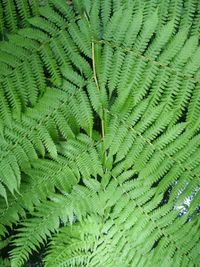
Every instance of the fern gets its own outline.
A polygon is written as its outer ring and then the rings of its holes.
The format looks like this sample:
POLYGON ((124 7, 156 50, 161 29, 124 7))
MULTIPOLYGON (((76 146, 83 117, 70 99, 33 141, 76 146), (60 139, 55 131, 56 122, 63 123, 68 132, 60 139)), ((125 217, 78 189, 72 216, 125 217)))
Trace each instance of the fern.
POLYGON ((0 266, 25 267, 34 252, 44 250, 43 264, 47 267, 64 266, 93 266, 97 267, 132 266, 188 266, 195 267, 199 265, 199 235, 200 225, 199 216, 200 160, 199 109, 200 50, 199 46, 200 12, 199 4, 197 0, 175 1, 136 1, 106 0, 40 1, 2 0, 0 4, 0 160, 0 249, 1 253, 0 266))

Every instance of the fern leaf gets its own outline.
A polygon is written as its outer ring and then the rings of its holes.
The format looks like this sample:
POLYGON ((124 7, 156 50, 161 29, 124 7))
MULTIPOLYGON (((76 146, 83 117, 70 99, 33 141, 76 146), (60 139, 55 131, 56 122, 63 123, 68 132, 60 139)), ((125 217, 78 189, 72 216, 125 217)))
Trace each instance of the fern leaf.
POLYGON ((29 3, 27 1, 17 0, 17 2, 16 2, 19 13, 22 19, 22 24, 23 26, 27 26, 28 22, 28 18, 30 17, 29 8, 29 3))
POLYGON ((47 149, 52 157, 53 158, 55 159, 57 156, 57 151, 55 146, 50 136, 49 135, 49 134, 45 128, 43 127, 42 126, 38 132, 38 136, 39 135, 41 139, 44 143, 47 149))
POLYGON ((17 23, 16 8, 13 0, 8 0, 10 1, 3 1, 3 3, 5 11, 6 24, 7 24, 10 31, 15 32, 17 29, 17 23))
POLYGON ((49 20, 58 27, 62 27, 65 22, 65 19, 61 16, 60 16, 58 12, 57 12, 52 8, 50 6, 46 6, 41 8, 40 7, 40 12, 43 17, 44 17, 48 20, 49 20))
POLYGON ((16 92, 16 90, 12 81, 13 80, 6 79, 4 82, 3 87, 5 91, 5 93, 9 102, 8 102, 12 109, 13 110, 15 111, 15 116, 18 117, 20 113, 21 107, 21 105, 19 97, 16 92))
POLYGON ((154 42, 153 42, 148 49, 148 51, 146 53, 147 56, 152 58, 155 59, 158 55, 162 49, 166 44, 169 40, 172 34, 174 27, 174 22, 172 21, 167 24, 167 25, 162 28, 158 34, 157 38, 155 38, 154 42))
POLYGON ((182 68, 191 56, 193 54, 197 47, 197 39, 199 39, 195 36, 193 36, 188 39, 183 47, 180 52, 179 52, 174 60, 174 61, 173 65, 180 69, 182 68))
POLYGON ((101 14, 103 25, 103 27, 107 27, 106 26, 109 21, 112 10, 112 5, 111 1, 107 1, 103 0, 101 2, 101 14))
POLYGON ((8 250, 11 262, 0 261, 0 265, 7 264, 15 267, 27 265, 34 250, 40 253, 42 245, 48 248, 43 261, 46 266, 94 266, 98 267, 131 266, 157 266, 194 267, 198 265, 199 253, 199 183, 200 163, 199 106, 200 52, 199 48, 200 10, 197 0, 176 0, 172 1, 156 0, 109 0, 51 1, 3 0, 0 4, 0 40, 0 89, 0 218, 1 252, 8 250))
POLYGON ((72 9, 69 5, 66 5, 66 2, 63 0, 59 0, 55 2, 56 1, 50 0, 51 5, 56 9, 62 14, 64 18, 69 20, 73 18, 74 17, 74 13, 72 9))
POLYGON ((182 123, 180 123, 173 127, 169 130, 168 131, 165 135, 164 135, 158 139, 157 140, 155 143, 157 147, 162 149, 164 147, 170 142, 171 142, 176 138, 182 133, 186 126, 186 124, 182 123))
POLYGON ((198 70, 199 66, 198 62, 199 63, 200 52, 200 48, 198 47, 193 56, 191 57, 190 62, 189 61, 185 67, 185 72, 191 74, 189 75, 194 75, 197 70, 198 70))
POLYGON ((33 26, 41 30, 42 30, 51 36, 51 35, 55 34, 58 28, 53 23, 49 22, 45 19, 38 16, 39 17, 34 17, 30 19, 29 18, 29 23, 33 26))
MULTIPOLYGON (((39 244, 40 243, 45 241, 47 235, 48 236, 49 236, 51 232, 55 232, 59 225, 59 220, 58 213, 57 215, 54 209, 54 214, 52 214, 52 208, 56 207, 56 203, 51 203, 51 207, 50 205, 47 209, 47 206, 41 207, 37 217, 32 221, 28 221, 23 223, 23 225, 25 229, 29 229, 27 233, 27 230, 23 231, 16 236, 18 237, 15 241, 16 248, 13 251, 11 257, 11 266, 21 266, 27 259, 31 249, 36 249, 36 248, 39 244), (43 215, 43 221, 41 222, 39 217, 41 213, 44 213, 44 211, 46 216, 43 215), (34 233, 34 242, 33 244, 30 238, 33 234, 34 233), (37 235, 35 235, 35 232, 37 228, 37 235), (24 245, 25 243, 25 239, 26 241, 26 245, 24 245), (29 226, 28 228, 26 227, 29 226)), ((60 204, 60 209, 62 209, 61 205, 60 204)))
POLYGON ((41 51, 41 56, 44 63, 48 70, 52 76, 53 82, 57 85, 61 85, 61 80, 60 75, 58 69, 58 67, 55 60, 54 61, 53 55, 50 49, 49 48, 44 46, 42 50, 41 51))
POLYGON ((158 21, 157 11, 155 11, 152 16, 148 18, 145 22, 141 32, 138 38, 135 43, 134 47, 141 53, 145 50, 149 41, 149 40, 154 32, 156 28, 158 21))
POLYGON ((79 92, 81 93, 77 94, 77 98, 71 101, 74 101, 70 103, 69 102, 70 107, 75 115, 75 117, 77 120, 79 125, 85 129, 88 134, 91 134, 93 123, 93 118, 90 106, 90 104, 84 92, 79 92), (81 110, 81 116, 80 118, 80 113, 78 109, 77 111, 77 105, 81 110))
POLYGON ((132 47, 134 43, 141 28, 143 20, 143 11, 141 7, 136 13, 131 20, 131 22, 125 36, 124 41, 124 42, 127 46, 128 47, 132 47))
POLYGON ((101 108, 102 106, 101 99, 101 95, 99 91, 96 87, 96 85, 92 82, 91 81, 88 85, 87 90, 88 90, 89 98, 90 98, 91 104, 94 109, 100 116, 101 118, 102 114, 101 108))
POLYGON ((159 57, 159 61, 166 64, 169 64, 178 53, 180 51, 184 44, 186 40, 188 31, 187 29, 183 29, 177 32, 177 33, 172 39, 166 46, 165 50, 163 51, 159 57))
POLYGON ((91 50, 90 43, 85 37, 85 31, 83 34, 80 30, 78 26, 74 23, 70 25, 68 30, 71 36, 71 37, 83 53, 90 58, 91 58, 91 50))

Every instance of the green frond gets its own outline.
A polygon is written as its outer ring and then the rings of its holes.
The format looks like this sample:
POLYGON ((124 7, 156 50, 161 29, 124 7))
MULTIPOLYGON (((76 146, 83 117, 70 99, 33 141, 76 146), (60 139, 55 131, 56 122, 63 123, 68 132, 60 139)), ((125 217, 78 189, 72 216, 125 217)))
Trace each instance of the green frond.
POLYGON ((67 226, 62 229, 53 239, 50 245, 49 252, 46 258, 45 262, 45 266, 78 266, 76 265, 85 266, 90 258, 89 248, 95 248, 95 243, 98 233, 100 226, 100 222, 98 225, 98 221, 95 225, 95 229, 91 219, 91 223, 87 222, 71 227, 67 226), (83 242, 84 238, 86 240, 83 242))
POLYGON ((160 29, 160 32, 158 32, 158 37, 157 37, 149 48, 146 54, 147 57, 150 57, 154 59, 160 54, 157 53, 159 53, 169 40, 173 32, 174 27, 174 23, 175 22, 171 21, 170 22, 166 24, 163 28, 160 29))
POLYGON ((149 41, 156 29, 157 24, 158 22, 158 18, 157 11, 154 11, 154 12, 151 17, 148 18, 145 22, 142 29, 140 34, 137 40, 134 45, 134 46, 141 54, 145 50, 149 41))
POLYGON ((28 259, 28 255, 31 250, 36 250, 40 243, 45 243, 47 236, 56 231, 59 227, 59 223, 60 213, 63 221, 67 221, 67 215, 64 216, 64 214, 68 205, 67 200, 57 197, 54 201, 47 203, 43 204, 35 215, 35 219, 25 221, 22 225, 24 228, 24 232, 22 227, 21 229, 21 233, 18 233, 14 242, 16 248, 12 251, 11 258, 12 259, 11 266, 20 266, 28 259), (42 222, 40 218, 41 213, 43 217, 42 222), (31 237, 35 236, 34 237, 34 243, 31 237))
MULTIPOLYGON (((53 195, 52 193, 51 201, 45 201, 38 206, 37 211, 32 211, 33 218, 28 219, 22 223, 22 227, 16 237, 14 244, 17 247, 12 251, 11 258, 11 266, 20 266, 27 260, 31 250, 37 250, 38 246, 42 243, 44 244, 47 240, 47 237, 51 237, 52 233, 56 232, 60 224, 60 219, 65 226, 69 222, 73 222, 74 218, 73 212, 75 212, 77 219, 81 219, 85 214, 87 210, 89 203, 86 197, 91 197, 92 199, 94 193, 89 190, 85 190, 83 188, 76 186, 72 192, 72 195, 70 194, 64 196, 60 195, 53 195), (72 196, 77 196, 76 202, 72 196), (42 222, 40 218, 41 214, 43 217, 42 222), (34 239, 32 239, 33 233, 34 235, 34 239), (28 227, 29 230, 27 232, 27 225, 28 227), (79 195, 76 193, 79 192, 79 195)), ((92 210, 94 209, 93 205, 89 208, 92 210)))
POLYGON ((192 125, 195 123, 198 117, 198 115, 200 110, 199 109, 199 99, 200 101, 199 96, 200 98, 199 93, 199 85, 197 85, 194 90, 189 104, 189 109, 187 115, 187 120, 189 123, 190 121, 192 125))
POLYGON ((106 28, 108 22, 109 22, 112 10, 112 3, 113 2, 109 1, 102 0, 101 3, 101 15, 102 19, 103 27, 106 28))
POLYGON ((125 36, 124 41, 125 45, 128 47, 132 47, 141 28, 143 20, 143 16, 142 9, 138 9, 136 13, 131 20, 131 22, 125 36))
MULTIPOLYGON (((24 167, 23 171, 26 175, 26 182, 22 181, 20 189, 20 194, 15 195, 15 197, 11 197, 9 194, 9 201, 8 205, 1 209, 1 226, 6 225, 10 225, 18 222, 20 217, 26 217, 26 211, 32 212, 35 206, 39 205, 41 201, 46 199, 48 195, 53 193, 56 188, 63 192, 70 192, 71 188, 79 181, 80 175, 76 165, 74 165, 75 161, 75 158, 70 160, 70 161, 63 157, 59 156, 55 162, 48 160, 44 160, 38 159, 32 162, 32 168, 28 166, 24 167), (24 208, 19 205, 23 202, 24 208)), ((0 206, 3 207, 3 205, 0 206)))
MULTIPOLYGON (((49 153, 52 158, 56 158, 57 154, 57 150, 51 135, 49 132, 52 127, 51 121, 49 121, 49 127, 47 123, 47 118, 53 118, 57 110, 60 110, 62 114, 65 102, 62 102, 63 93, 57 92, 57 100, 56 97, 56 93, 52 95, 51 92, 45 94, 42 100, 38 105, 33 114, 31 108, 22 118, 22 124, 16 121, 12 121, 12 126, 5 128, 4 137, 5 138, 4 147, 2 151, 1 158, 3 166, 4 160, 12 166, 11 159, 9 160, 10 157, 18 163, 17 165, 22 166, 24 162, 31 160, 37 158, 37 151, 42 151, 42 155, 43 153, 44 147, 49 153), (48 101, 48 105, 44 106, 42 105, 48 101)), ((70 126, 68 126, 71 135, 73 130, 70 130, 70 126)), ((17 184, 13 182, 12 188, 14 185, 17 184)), ((58 123, 55 120, 54 123, 58 123)))
POLYGON ((12 32, 16 32, 20 27, 24 27, 28 26, 28 19, 33 16, 37 15, 39 12, 39 8, 40 4, 39 1, 34 0, 30 2, 30 1, 25 0, 25 1, 20 0, 12 1, 14 0, 9 0, 7 1, 3 0, 2 3, 2 13, 4 14, 4 18, 3 18, 5 26, 4 27, 8 29, 8 30, 12 32))
POLYGON ((179 30, 173 38, 172 36, 172 38, 166 46, 165 50, 163 51, 159 57, 159 61, 162 63, 167 64, 169 64, 172 59, 176 56, 183 46, 186 40, 188 32, 187 28, 185 29, 180 29, 180 32, 179 30))
POLYGON ((55 2, 54 0, 50 0, 50 5, 53 7, 62 14, 64 18, 69 20, 73 18, 74 17, 74 13, 72 8, 68 5, 65 4, 67 3, 63 0, 59 0, 55 2))
POLYGON ((184 16, 181 21, 181 25, 179 26, 191 25, 193 21, 195 14, 196 11, 198 7, 198 1, 194 0, 189 0, 184 3, 185 8, 185 12, 186 11, 184 16))
POLYGON ((5 266, 21 267, 31 263, 33 253, 39 253, 42 258, 42 264, 47 267, 63 266, 120 267, 125 266, 152 267, 197 267, 199 262, 200 226, 199 218, 200 160, 200 107, 200 50, 199 46, 200 8, 197 0, 143 0, 105 0, 41 1, 3 0, 0 4, 0 206, 0 265, 5 266))
POLYGON ((89 178, 92 176, 96 177, 98 175, 102 175, 103 172, 99 154, 97 150, 94 146, 95 146, 91 139, 86 136, 82 135, 80 135, 79 137, 78 135, 77 140, 70 139, 67 143, 62 143, 58 148, 59 153, 60 153, 65 156, 69 159, 74 160, 79 171, 83 176, 84 179, 89 178))
POLYGON ((52 77, 52 81, 58 86, 61 85, 61 77, 60 77, 58 68, 55 60, 54 60, 52 51, 47 47, 44 46, 41 50, 41 54, 40 54, 45 66, 49 72, 52 77))
POLYGON ((88 25, 83 25, 88 23, 86 22, 88 21, 84 21, 80 20, 78 25, 74 23, 72 23, 69 27, 69 32, 72 39, 73 41, 74 39, 74 43, 76 43, 80 50, 82 52, 87 56, 90 58, 91 58, 91 45, 90 34, 87 31, 86 33, 84 28, 88 25), (89 34, 89 36, 87 35, 89 34), (84 31, 81 31, 82 30, 84 31))
POLYGON ((177 55, 174 61, 173 65, 177 68, 181 69, 186 63, 188 60, 192 55, 197 48, 198 42, 198 37, 196 36, 192 36, 186 41, 184 46, 183 47, 177 55))
POLYGON ((16 7, 13 0, 8 0, 10 1, 3 1, 3 6, 5 14, 6 23, 9 30, 14 32, 15 30, 16 32, 17 28, 16 7))

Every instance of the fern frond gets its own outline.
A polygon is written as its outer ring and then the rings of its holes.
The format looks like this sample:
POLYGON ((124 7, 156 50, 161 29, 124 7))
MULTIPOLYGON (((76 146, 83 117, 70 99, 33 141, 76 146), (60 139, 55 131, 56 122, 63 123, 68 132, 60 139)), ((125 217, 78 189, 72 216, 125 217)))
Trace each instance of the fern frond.
MULTIPOLYGON (((9 225, 12 223, 17 223, 20 217, 25 217, 27 211, 32 212, 35 206, 39 205, 41 201, 45 200, 47 196, 53 193, 56 188, 63 192, 70 192, 72 186, 76 184, 80 180, 80 175, 76 165, 74 165, 76 158, 68 160, 60 156, 57 159, 57 163, 49 160, 43 160, 37 159, 36 161, 32 161, 32 168, 25 166, 23 171, 26 175, 26 182, 22 182, 20 189, 21 194, 14 197, 9 196, 9 206, 5 206, 1 205, 2 208, 1 213, 1 226, 5 225, 9 225), (19 205, 23 202, 24 208, 19 205)), ((2 235, 4 231, 2 231, 1 234, 2 235)))
POLYGON ((12 267, 25 266, 34 250, 40 253, 42 245, 46 251, 43 261, 46 266, 92 266, 96 267, 135 266, 197 267, 199 257, 199 213, 200 135, 199 82, 200 78, 199 19, 199 5, 197 0, 176 1, 150 0, 125 0, 67 1, 63 0, 43 2, 39 1, 5 0, 0 4, 0 17, 2 21, 0 25, 0 151, 0 233, 1 237, 0 248, 9 252, 12 267))
POLYGON ((58 266, 77 266, 75 265, 80 264, 83 266, 88 263, 91 257, 90 249, 94 250, 97 245, 97 239, 100 234, 101 223, 98 217, 94 217, 90 216, 87 221, 84 221, 80 224, 74 225, 71 227, 67 226, 62 229, 52 240, 49 250, 49 254, 46 258, 45 266, 54 266, 55 264, 58 266), (63 243, 63 239, 64 235, 66 238, 63 243), (93 223, 95 219, 95 228, 93 223), (84 243, 82 242, 84 239, 84 243))
POLYGON ((17 32, 18 28, 28 26, 28 19, 32 16, 36 16, 39 12, 39 8, 40 4, 39 2, 34 0, 30 2, 30 1, 25 0, 25 1, 20 0, 12 1, 13 0, 6 1, 2 0, 2 9, 4 16, 5 20, 5 24, 9 31, 13 32, 17 32))
POLYGON ((155 59, 158 55, 158 54, 166 44, 169 40, 173 32, 174 26, 174 22, 172 21, 170 21, 167 25, 160 29, 160 32, 158 32, 158 37, 157 37, 149 48, 146 54, 147 56, 152 58, 155 59))
POLYGON ((64 216, 68 202, 64 199, 58 197, 52 202, 47 203, 40 207, 40 208, 34 219, 23 223, 24 231, 21 228, 21 233, 18 233, 16 237, 15 244, 16 248, 13 251, 11 257, 12 261, 11 262, 11 266, 20 266, 28 259, 28 255, 32 249, 36 250, 40 243, 45 242, 46 238, 58 229, 59 225, 59 218, 66 222, 67 220, 67 214, 64 216), (43 217, 42 222, 40 218, 41 213, 43 217), (34 243, 31 237, 34 235, 34 243), (37 230, 37 235, 35 234, 37 230))
MULTIPOLYGON (((74 217, 73 212, 75 212, 77 219, 81 219, 87 210, 89 203, 86 197, 92 197, 94 193, 77 186, 72 193, 75 197, 79 191, 79 196, 77 197, 77 201, 69 195, 64 196, 60 195, 52 195, 51 203, 50 201, 43 202, 38 208, 37 211, 32 213, 34 217, 24 222, 20 231, 16 236, 17 237, 14 242, 16 247, 13 251, 11 257, 11 266, 21 266, 28 258, 29 253, 32 249, 36 250, 38 246, 42 243, 46 242, 48 236, 50 236, 59 228, 60 220, 66 225, 69 221, 73 223, 74 217), (43 219, 41 223, 40 218, 41 214, 43 214, 43 219), (34 241, 31 237, 34 232, 34 241), (27 231, 27 224, 28 226, 29 231, 27 231)), ((93 206, 89 209, 93 210, 93 206)))
POLYGON ((8 28, 12 31, 16 31, 17 27, 16 9, 16 8, 13 0, 8 0, 10 1, 5 1, 3 2, 5 15, 6 21, 8 28))
POLYGON ((138 38, 134 46, 137 50, 141 53, 145 50, 150 39, 152 35, 156 29, 156 28, 158 21, 157 11, 155 11, 153 15, 146 20, 144 25, 138 38))
MULTIPOLYGON (((36 110, 34 108, 34 117, 32 114, 32 110, 29 110, 26 115, 22 119, 22 125, 15 121, 12 122, 12 126, 10 128, 6 128, 4 133, 5 139, 4 147, 2 151, 1 158, 3 166, 5 161, 12 166, 12 161, 17 162, 19 166, 28 160, 25 159, 31 160, 37 158, 37 150, 41 152, 41 144, 43 144, 42 149, 43 151, 43 145, 54 159, 57 154, 55 145, 49 132, 49 128, 47 124, 44 127, 43 123, 47 123, 47 118, 53 117, 57 110, 62 110, 65 102, 62 102, 63 93, 57 92, 57 99, 55 98, 56 94, 52 96, 50 92, 47 94, 43 98, 44 102, 40 102, 36 110), (43 106, 43 103, 45 103, 48 99, 48 106, 43 106), (38 142, 39 139, 42 142, 38 142), (38 143, 40 145, 37 147, 38 143)), ((10 188, 13 193, 14 188, 16 189, 14 180, 9 180, 13 185, 10 188)), ((3 182, 10 182, 8 180, 3 182)), ((66 101, 71 101, 67 99, 66 101)))

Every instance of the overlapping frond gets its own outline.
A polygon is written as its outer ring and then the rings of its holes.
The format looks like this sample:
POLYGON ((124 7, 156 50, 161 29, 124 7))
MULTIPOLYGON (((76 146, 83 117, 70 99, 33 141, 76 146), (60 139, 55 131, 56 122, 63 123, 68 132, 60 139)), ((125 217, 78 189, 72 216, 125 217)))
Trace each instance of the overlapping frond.
POLYGON ((129 1, 115 0, 47 1, 43 4, 39 1, 9 1, 0 2, 0 71, 0 215, 1 219, 0 226, 0 249, 9 246, 9 261, 3 256, 0 260, 0 265, 20 267, 25 265, 33 251, 38 251, 42 245, 45 250, 44 263, 45 267, 66 266, 114 267, 147 266, 197 267, 199 261, 200 223, 199 219, 200 187, 200 119, 200 53, 199 40, 200 18, 200 6, 197 0, 161 0, 129 1))
POLYGON ((0 45, 0 55, 1 66, 0 85, 2 94, 3 102, 0 106, 0 116, 3 120, 5 116, 9 114, 6 107, 8 106, 10 111, 16 116, 25 111, 27 107, 32 106, 39 100, 50 80, 56 85, 62 85, 61 71, 61 67, 64 63, 73 64, 88 77, 92 74, 88 63, 80 53, 83 51, 90 58, 90 42, 88 42, 88 34, 85 34, 86 30, 86 21, 80 21, 78 25, 73 22, 78 18, 71 8, 65 5, 65 1, 61 0, 41 8, 39 15, 28 20, 30 26, 20 30, 15 34, 9 36, 7 41, 3 41, 0 45))

